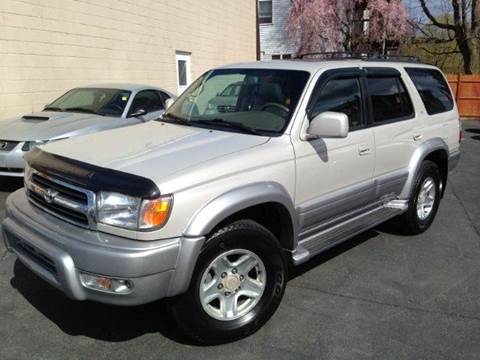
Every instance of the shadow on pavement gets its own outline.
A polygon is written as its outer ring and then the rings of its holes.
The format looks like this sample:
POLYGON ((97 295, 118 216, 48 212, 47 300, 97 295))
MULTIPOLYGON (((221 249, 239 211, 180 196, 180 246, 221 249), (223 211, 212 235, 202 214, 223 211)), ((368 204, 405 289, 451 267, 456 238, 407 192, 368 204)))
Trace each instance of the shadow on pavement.
POLYGON ((39 278, 21 263, 18 259, 14 265, 14 276, 11 280, 11 285, 20 292, 29 303, 67 334, 72 336, 81 335, 100 340, 112 342, 122 342, 150 333, 160 333, 164 336, 176 342, 187 344, 191 344, 188 339, 184 338, 173 325, 173 320, 170 318, 166 301, 161 301, 141 306, 131 307, 124 307, 108 305, 86 301, 76 301, 68 299, 63 293, 39 278))
POLYGON ((12 192, 22 187, 23 187, 23 178, 19 178, 9 177, 0 176, 0 191, 7 192, 12 192))
POLYGON ((470 129, 465 129, 465 132, 477 134, 480 134, 480 129, 478 128, 468 128, 470 129))
POLYGON ((477 135, 470 137, 475 140, 479 140, 480 142, 480 135, 477 135))
POLYGON ((362 233, 323 252, 315 256, 307 262, 301 265, 289 269, 289 282, 295 278, 300 276, 316 267, 345 252, 379 235, 377 231, 373 230, 369 230, 363 233, 362 233))
MULTIPOLYGON (((27 301, 46 317, 53 322, 65 333, 72 336, 81 335, 100 340, 112 342, 123 342, 150 333, 159 333, 173 341, 184 344, 193 345, 198 345, 181 334, 174 324, 168 310, 168 301, 160 301, 146 305, 131 307, 124 307, 108 305, 92 302, 71 301, 61 292, 39 278, 21 263, 18 259, 14 265, 14 276, 11 280, 11 285, 21 293, 27 301)), ((291 270, 289 276, 289 281, 362 243, 378 235, 376 231, 370 230, 330 249, 315 257, 308 262, 291 270)))

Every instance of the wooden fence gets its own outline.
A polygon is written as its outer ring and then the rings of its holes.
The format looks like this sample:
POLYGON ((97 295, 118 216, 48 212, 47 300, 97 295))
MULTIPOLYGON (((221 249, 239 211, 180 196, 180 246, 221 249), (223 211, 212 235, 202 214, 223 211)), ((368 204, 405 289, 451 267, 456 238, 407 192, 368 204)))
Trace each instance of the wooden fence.
POLYGON ((472 118, 480 118, 480 75, 447 75, 447 78, 456 100, 461 117, 472 118))

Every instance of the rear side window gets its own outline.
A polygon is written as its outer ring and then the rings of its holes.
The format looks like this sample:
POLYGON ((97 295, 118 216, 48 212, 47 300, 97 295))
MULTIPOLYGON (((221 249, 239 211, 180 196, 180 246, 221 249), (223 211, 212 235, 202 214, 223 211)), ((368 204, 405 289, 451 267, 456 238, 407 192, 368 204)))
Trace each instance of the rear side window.
POLYGON ((373 77, 367 79, 369 92, 372 101, 373 111, 374 123, 379 123, 410 118, 414 116, 414 112, 412 103, 405 87, 399 77, 373 77))
POLYGON ((438 70, 430 69, 410 68, 406 68, 406 70, 413 82, 420 95, 425 106, 428 114, 432 115, 453 110, 454 104, 450 89, 442 74, 438 70))

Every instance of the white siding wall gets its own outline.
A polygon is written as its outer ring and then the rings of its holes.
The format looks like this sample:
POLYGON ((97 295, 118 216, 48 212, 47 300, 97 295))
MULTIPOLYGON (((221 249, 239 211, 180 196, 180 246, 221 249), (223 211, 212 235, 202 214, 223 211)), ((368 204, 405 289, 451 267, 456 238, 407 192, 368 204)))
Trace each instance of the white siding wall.
POLYGON ((271 55, 295 54, 296 50, 296 47, 294 43, 288 36, 286 29, 290 4, 290 0, 273 0, 272 5, 272 24, 260 24, 260 29, 261 55, 262 59, 271 59, 271 55))

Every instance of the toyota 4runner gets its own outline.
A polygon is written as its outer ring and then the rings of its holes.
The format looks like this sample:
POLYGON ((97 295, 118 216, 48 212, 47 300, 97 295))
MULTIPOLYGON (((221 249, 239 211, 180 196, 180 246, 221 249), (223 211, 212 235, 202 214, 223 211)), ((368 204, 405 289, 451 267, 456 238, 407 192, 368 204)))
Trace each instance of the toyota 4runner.
POLYGON ((193 83, 157 121, 56 142, 30 151, 26 156, 25 188, 9 195, 3 229, 6 246, 27 267, 71 298, 121 305, 139 305, 167 297, 178 326, 192 338, 204 343, 217 343, 245 337, 263 325, 277 309, 286 287, 287 267, 302 264, 315 255, 355 235, 392 218, 407 233, 420 234, 432 224, 446 186, 448 173, 459 160, 459 114, 446 80, 437 68, 419 63, 350 59, 329 61, 278 61, 235 64, 208 71, 193 83), (225 103, 218 95, 235 86, 225 103))

